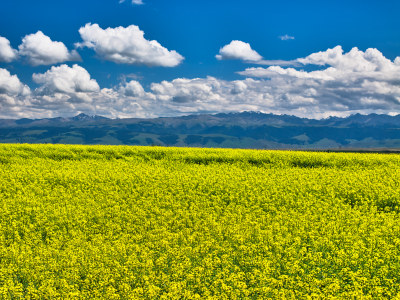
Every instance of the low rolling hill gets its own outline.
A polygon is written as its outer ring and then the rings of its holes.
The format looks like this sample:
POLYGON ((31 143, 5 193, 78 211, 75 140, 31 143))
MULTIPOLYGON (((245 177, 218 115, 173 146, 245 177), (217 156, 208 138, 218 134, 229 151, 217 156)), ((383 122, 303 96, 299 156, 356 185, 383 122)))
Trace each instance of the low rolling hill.
POLYGON ((332 117, 320 120, 301 118, 293 116, 268 114, 253 112, 243 112, 241 113, 190 115, 190 116, 147 119, 130 118, 126 119, 110 119, 99 116, 90 116, 83 114, 68 118, 0 120, 0 143, 43 143, 68 144, 152 145, 202 147, 273 149, 349 149, 372 148, 400 148, 400 116, 380 115, 376 114, 364 115, 357 114, 344 118, 332 117))

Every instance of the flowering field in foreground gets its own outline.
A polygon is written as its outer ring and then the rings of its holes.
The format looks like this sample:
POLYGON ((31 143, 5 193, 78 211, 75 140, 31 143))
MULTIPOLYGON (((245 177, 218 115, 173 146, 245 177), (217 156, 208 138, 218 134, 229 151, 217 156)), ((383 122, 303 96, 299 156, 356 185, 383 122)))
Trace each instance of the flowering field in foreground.
POLYGON ((290 152, 286 151, 227 150, 148 147, 98 146, 0 145, 0 298, 61 299, 71 298, 124 299, 271 299, 291 298, 388 299, 400 296, 400 155, 290 152))

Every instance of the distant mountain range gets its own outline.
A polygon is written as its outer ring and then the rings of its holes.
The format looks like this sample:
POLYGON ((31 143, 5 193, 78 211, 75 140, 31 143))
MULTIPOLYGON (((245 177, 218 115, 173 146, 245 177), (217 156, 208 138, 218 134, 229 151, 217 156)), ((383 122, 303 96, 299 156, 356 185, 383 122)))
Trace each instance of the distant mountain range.
POLYGON ((373 114, 367 115, 356 114, 345 118, 333 117, 319 120, 295 117, 296 116, 267 114, 255 112, 209 114, 149 119, 128 118, 124 119, 109 119, 104 117, 81 114, 71 118, 22 119, 16 120, 6 119, 0 120, 0 143, 51 143, 72 144, 153 145, 203 147, 254 148, 265 149, 342 149, 369 148, 400 148, 400 115, 394 116, 373 114))

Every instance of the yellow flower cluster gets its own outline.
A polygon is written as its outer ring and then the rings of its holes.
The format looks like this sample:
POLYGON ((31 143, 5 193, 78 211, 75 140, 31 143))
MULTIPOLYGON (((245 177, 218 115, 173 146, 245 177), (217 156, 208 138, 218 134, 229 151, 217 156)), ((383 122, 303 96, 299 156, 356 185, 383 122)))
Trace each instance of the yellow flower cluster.
POLYGON ((111 146, 21 145, 2 144, 0 148, 0 299, 7 299, 323 299, 392 299, 400 296, 400 155, 358 154, 247 150, 111 146))

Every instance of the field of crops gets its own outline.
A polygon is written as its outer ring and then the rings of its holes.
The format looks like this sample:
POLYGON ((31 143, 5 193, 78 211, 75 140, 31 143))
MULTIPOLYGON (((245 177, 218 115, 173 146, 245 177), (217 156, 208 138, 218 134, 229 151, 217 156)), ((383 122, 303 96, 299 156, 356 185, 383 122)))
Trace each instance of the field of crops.
POLYGON ((63 299, 276 299, 291 298, 388 299, 400 296, 400 155, 293 152, 283 151, 231 150, 147 147, 97 146, 10 145, 4 143, 0 148, 0 299, 63 299))

